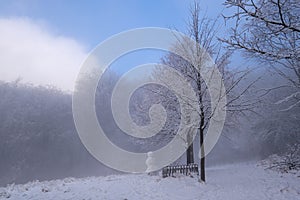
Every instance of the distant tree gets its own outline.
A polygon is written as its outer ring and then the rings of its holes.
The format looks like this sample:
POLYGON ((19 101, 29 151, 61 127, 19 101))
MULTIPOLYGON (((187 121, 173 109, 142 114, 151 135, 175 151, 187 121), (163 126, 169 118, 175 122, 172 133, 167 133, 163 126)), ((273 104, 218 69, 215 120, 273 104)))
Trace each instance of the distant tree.
POLYGON ((300 108, 298 105, 292 109, 286 109, 286 107, 295 104, 296 100, 291 101, 287 103, 281 104, 282 98, 292 92, 286 88, 280 88, 265 96, 260 108, 259 114, 262 114, 251 121, 254 122, 253 129, 253 135, 257 142, 257 150, 259 150, 260 155, 264 158, 273 154, 283 155, 284 154, 290 154, 292 149, 289 147, 297 147, 296 144, 300 144, 300 133, 299 135, 300 125, 299 123, 300 119, 300 108))

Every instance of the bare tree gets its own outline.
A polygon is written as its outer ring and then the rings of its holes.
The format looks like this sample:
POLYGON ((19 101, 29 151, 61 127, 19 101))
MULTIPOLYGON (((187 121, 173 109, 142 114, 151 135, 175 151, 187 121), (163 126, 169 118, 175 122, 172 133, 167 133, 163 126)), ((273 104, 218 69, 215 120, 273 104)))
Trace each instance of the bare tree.
MULTIPOLYGON (((242 50, 246 56, 257 59, 263 62, 289 82, 289 84, 280 86, 283 87, 290 87, 294 89, 293 93, 287 96, 283 102, 292 101, 297 100, 294 104, 286 109, 290 109, 300 104, 300 14, 300 5, 298 0, 226 0, 225 4, 227 7, 236 8, 234 15, 224 17, 226 21, 233 21, 234 25, 231 30, 229 38, 220 40, 228 44, 230 49, 238 50, 242 50)), ((275 88, 270 88, 265 91, 268 92, 275 88)))
MULTIPOLYGON (((217 20, 211 20, 205 16, 201 18, 199 5, 196 1, 190 10, 191 18, 188 25, 188 29, 189 36, 196 42, 192 44, 184 38, 178 38, 178 42, 174 46, 172 50, 174 52, 178 52, 178 54, 170 53, 162 59, 162 63, 175 69, 181 73, 190 83, 196 94, 199 107, 199 122, 197 128, 199 135, 200 152, 199 153, 201 173, 201 180, 206 181, 205 172, 205 157, 204 138, 210 121, 216 112, 211 106, 211 102, 207 84, 201 75, 200 72, 208 58, 206 58, 208 53, 213 59, 216 67, 222 75, 223 81, 226 88, 225 92, 226 96, 220 96, 218 100, 220 102, 225 98, 227 98, 226 108, 231 114, 238 113, 242 113, 250 110, 255 107, 256 101, 244 98, 246 94, 257 79, 248 84, 241 86, 242 80, 252 71, 247 69, 236 71, 229 71, 227 67, 229 63, 229 58, 231 54, 231 50, 223 50, 220 42, 216 40, 217 28, 217 20), (189 62, 183 58, 177 55, 184 55, 189 58, 189 62)), ((187 164, 194 162, 193 143, 187 149, 187 164)), ((160 77, 162 69, 158 69, 156 75, 160 77)), ((175 94, 184 101, 186 97, 175 94)), ((168 83, 168 80, 164 80, 166 85, 174 83, 168 83)), ((174 102, 174 99, 169 98, 170 103, 174 102)), ((160 95, 166 95, 163 90, 160 95)), ((225 88, 220 86, 220 91, 225 88)))

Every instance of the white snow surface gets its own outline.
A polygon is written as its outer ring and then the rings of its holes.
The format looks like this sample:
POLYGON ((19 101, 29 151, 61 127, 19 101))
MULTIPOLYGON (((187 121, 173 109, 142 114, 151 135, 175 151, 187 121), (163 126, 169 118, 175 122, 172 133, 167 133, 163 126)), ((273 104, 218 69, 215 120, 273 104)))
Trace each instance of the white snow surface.
POLYGON ((265 200, 269 199, 276 200, 300 200, 300 177, 296 174, 281 174, 275 171, 267 170, 253 163, 237 164, 225 165, 218 167, 207 168, 207 182, 203 183, 199 182, 197 177, 193 178, 184 176, 163 178, 159 176, 150 176, 146 174, 113 175, 105 177, 91 177, 78 179, 72 178, 68 178, 61 180, 57 180, 40 182, 36 181, 21 185, 9 185, 0 189, 0 199, 19 200, 65 200, 69 199, 80 200, 172 200, 253 200, 265 200))

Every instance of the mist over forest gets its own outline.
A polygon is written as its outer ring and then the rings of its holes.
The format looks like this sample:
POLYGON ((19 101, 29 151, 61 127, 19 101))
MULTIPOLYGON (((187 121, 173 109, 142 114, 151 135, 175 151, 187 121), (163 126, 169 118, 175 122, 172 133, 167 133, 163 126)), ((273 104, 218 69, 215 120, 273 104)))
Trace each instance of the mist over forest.
MULTIPOLYGON (((80 177, 121 173, 107 167, 92 157, 82 144, 76 131, 72 114, 72 98, 71 94, 52 87, 38 87, 27 84, 23 84, 17 81, 9 83, 0 82, 0 115, 1 121, 0 125, 1 141, 0 147, 1 157, 0 173, 1 180, 0 184, 3 186, 10 183, 22 183, 34 180, 48 180, 69 177, 80 177)), ((296 130, 300 129, 298 121, 300 110, 284 111, 288 103, 282 104, 275 103, 291 92, 285 89, 278 89, 263 97, 255 109, 255 113, 249 113, 245 115, 240 115, 234 119, 227 118, 228 122, 215 148, 207 157, 208 166, 235 162, 248 161, 265 158, 270 155, 285 153, 288 149, 288 145, 292 145, 300 137, 296 130)), ((118 78, 117 74, 111 71, 104 76, 98 87, 96 98, 96 108, 99 122, 108 134, 111 141, 125 149, 136 152, 145 152, 157 149, 169 142, 176 132, 176 120, 170 118, 166 123, 166 127, 174 126, 173 130, 169 128, 164 129, 152 139, 136 139, 122 132, 114 122, 110 107, 110 100, 112 89, 118 78)), ((149 120, 147 111, 153 103, 164 102, 159 95, 155 96, 149 88, 156 89, 153 85, 147 85, 135 92, 131 100, 132 119, 139 125, 147 124, 149 120), (137 107, 143 107, 144 111, 138 110, 137 107)), ((255 88, 259 89, 266 88, 274 82, 278 83, 279 77, 266 74, 263 81, 257 83, 255 88)), ((184 163, 186 158, 184 154, 176 163, 184 163)), ((199 144, 195 143, 196 153, 199 149, 199 144)), ((259 93, 246 94, 252 96, 261 94, 259 93)), ((168 110, 172 110, 169 106, 168 110)), ((175 113, 179 111, 175 109, 175 113)))

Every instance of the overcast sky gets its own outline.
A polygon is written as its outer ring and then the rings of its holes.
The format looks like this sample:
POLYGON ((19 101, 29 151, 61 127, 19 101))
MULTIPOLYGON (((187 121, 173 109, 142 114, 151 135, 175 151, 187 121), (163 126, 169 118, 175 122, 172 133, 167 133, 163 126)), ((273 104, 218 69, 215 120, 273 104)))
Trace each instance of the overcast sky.
MULTIPOLYGON (((186 22, 189 16, 189 7, 192 1, 182 0, 166 0, 162 1, 158 0, 148 1, 132 0, 124 1, 120 0, 104 1, 71 1, 47 0, 43 1, 33 0, 10 0, 0 2, 0 80, 9 81, 22 77, 22 82, 30 82, 34 84, 53 85, 61 88, 65 90, 72 90, 80 66, 88 54, 90 50, 102 41, 114 34, 134 28, 145 27, 158 27, 175 28, 180 31, 185 31, 186 26, 186 22)), ((223 0, 202 0, 200 2, 203 12, 207 12, 210 17, 217 17, 224 9, 223 0)), ((152 60, 156 56, 149 56, 152 60)))

